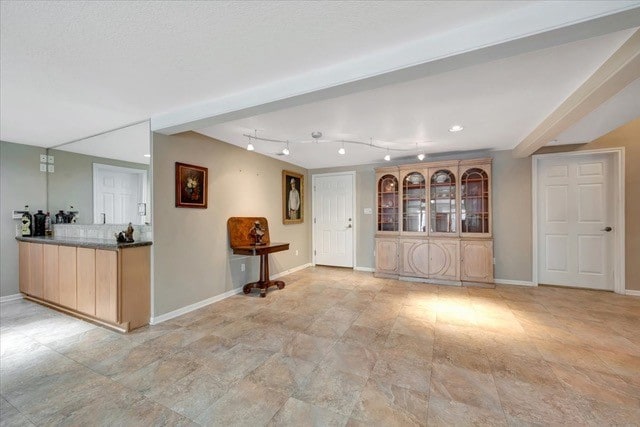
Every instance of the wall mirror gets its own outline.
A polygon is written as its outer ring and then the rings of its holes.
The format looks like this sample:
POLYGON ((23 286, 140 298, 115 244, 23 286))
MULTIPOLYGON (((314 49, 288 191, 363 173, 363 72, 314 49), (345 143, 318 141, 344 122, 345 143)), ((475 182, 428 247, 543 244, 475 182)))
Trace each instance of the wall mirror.
POLYGON ((74 222, 80 224, 151 224, 150 194, 150 148, 151 135, 149 122, 146 121, 78 141, 72 142, 48 149, 49 167, 54 169, 47 174, 47 206, 54 222, 56 213, 61 212, 75 212, 74 222))

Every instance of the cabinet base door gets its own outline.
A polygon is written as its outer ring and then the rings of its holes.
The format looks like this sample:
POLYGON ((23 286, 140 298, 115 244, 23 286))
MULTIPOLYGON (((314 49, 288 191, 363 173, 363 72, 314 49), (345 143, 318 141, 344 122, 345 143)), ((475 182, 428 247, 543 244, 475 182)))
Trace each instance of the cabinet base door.
POLYGON ((451 239, 429 239, 429 278, 436 279, 441 279, 453 281, 460 280, 459 261, 459 241, 451 239))
POLYGON ((375 255, 376 263, 376 272, 398 274, 399 270, 398 259, 398 241, 395 239, 376 239, 376 251, 375 255))
POLYGON ((462 281, 481 282, 489 283, 493 282, 493 242, 490 240, 466 240, 461 242, 462 255, 461 272, 461 277, 462 281))

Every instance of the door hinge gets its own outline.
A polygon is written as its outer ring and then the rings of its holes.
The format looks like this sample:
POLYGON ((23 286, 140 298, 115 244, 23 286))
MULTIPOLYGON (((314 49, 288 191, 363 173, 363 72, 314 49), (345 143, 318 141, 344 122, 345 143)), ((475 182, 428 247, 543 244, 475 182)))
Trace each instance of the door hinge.
POLYGON ((314 225, 316 222, 316 218, 314 218, 314 225))
POLYGON ((316 254, 316 250, 314 250, 314 257, 316 254))

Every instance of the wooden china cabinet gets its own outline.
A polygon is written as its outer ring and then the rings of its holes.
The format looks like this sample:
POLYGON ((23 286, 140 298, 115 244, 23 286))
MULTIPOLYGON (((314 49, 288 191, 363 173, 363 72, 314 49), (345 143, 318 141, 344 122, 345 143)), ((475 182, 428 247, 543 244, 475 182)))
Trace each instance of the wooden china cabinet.
POLYGON ((402 165, 376 169, 377 195, 377 225, 375 258, 376 264, 375 275, 379 277, 403 278, 428 282, 460 285, 464 282, 493 283, 493 243, 491 225, 491 158, 402 165))

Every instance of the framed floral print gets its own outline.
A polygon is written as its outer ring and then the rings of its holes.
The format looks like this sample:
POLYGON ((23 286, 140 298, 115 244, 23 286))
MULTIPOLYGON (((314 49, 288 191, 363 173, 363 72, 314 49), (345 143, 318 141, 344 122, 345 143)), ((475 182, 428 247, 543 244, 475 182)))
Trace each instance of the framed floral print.
POLYGON ((208 193, 208 168, 175 162, 175 183, 176 189, 175 206, 189 208, 207 208, 208 193))
POLYGON ((304 204, 304 175, 294 172, 283 170, 282 175, 283 224, 295 224, 303 222, 304 204))

